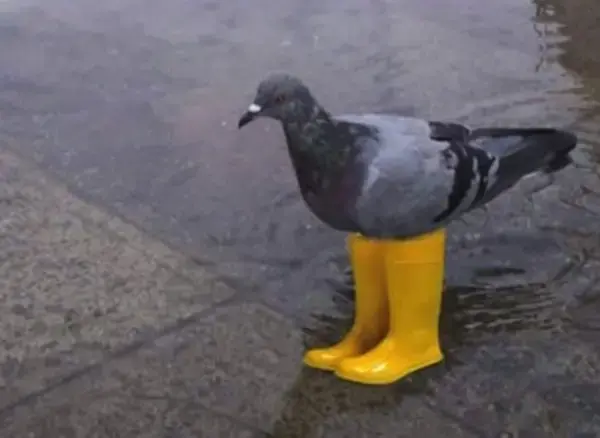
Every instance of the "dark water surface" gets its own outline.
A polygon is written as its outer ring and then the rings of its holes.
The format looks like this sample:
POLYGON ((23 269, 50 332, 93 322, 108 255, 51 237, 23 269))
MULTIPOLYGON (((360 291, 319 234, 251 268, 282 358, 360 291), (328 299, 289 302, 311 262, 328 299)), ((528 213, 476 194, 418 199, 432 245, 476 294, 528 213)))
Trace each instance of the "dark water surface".
POLYGON ((600 6, 592 0, 509 0, 498 2, 475 0, 270 1, 150 0, 28 0, 0 2, 0 115, 2 142, 57 174, 81 195, 102 204, 144 229, 188 253, 220 274, 246 300, 259 302, 287 318, 306 333, 308 344, 332 341, 347 329, 351 315, 351 291, 344 284, 344 236, 326 229, 310 216, 299 197, 279 126, 267 120, 238 132, 236 120, 253 96, 258 81, 270 70, 287 70, 306 80, 322 103, 333 112, 389 111, 479 125, 548 125, 571 128, 583 139, 577 166, 560 174, 557 184, 527 200, 524 194, 529 182, 451 228, 443 329, 447 363, 390 388, 374 390, 348 386, 305 370, 278 396, 283 407, 273 420, 256 420, 257 428, 270 436, 435 436, 425 425, 403 430, 402 420, 422 404, 447 420, 449 436, 600 437, 600 286, 596 277, 600 263, 599 221, 600 97, 600 6), (308 412, 319 411, 322 424, 292 434, 308 412), (365 435, 355 435, 344 417, 360 417, 365 435))

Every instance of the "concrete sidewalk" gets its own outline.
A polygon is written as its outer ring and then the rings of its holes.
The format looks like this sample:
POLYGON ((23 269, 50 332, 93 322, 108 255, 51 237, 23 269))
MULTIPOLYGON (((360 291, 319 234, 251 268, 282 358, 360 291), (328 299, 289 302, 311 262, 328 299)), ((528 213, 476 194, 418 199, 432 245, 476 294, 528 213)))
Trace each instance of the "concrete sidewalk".
MULTIPOLYGON (((122 359, 155 339, 191 325, 216 306, 232 301, 234 293, 214 279, 207 271, 131 226, 80 200, 32 165, 7 152, 0 152, 0 366, 0 437, 127 436, 138 426, 142 436, 156 436, 156 419, 143 424, 144 416, 161 408, 165 402, 146 402, 142 393, 134 395, 143 375, 153 371, 141 363, 142 358, 122 359), (109 375, 90 377, 112 361, 120 362, 109 375), (122 380, 115 374, 135 373, 122 380), (120 431, 115 435, 110 432, 113 427, 120 431), (141 433, 147 427, 155 432, 141 433), (146 404, 151 410, 143 413, 146 404)), ((227 427, 228 421, 201 409, 195 411, 190 418, 213 419, 215 427, 227 427)), ((210 346, 205 345, 207 338, 198 337, 198 344, 210 358, 210 346)), ((156 374, 161 382, 166 375, 156 374)))

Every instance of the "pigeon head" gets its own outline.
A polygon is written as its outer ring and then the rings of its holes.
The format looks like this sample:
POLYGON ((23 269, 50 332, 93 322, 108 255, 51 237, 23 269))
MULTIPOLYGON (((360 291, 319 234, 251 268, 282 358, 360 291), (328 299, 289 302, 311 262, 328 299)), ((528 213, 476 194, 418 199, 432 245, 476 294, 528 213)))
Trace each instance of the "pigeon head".
POLYGON ((314 110, 316 103, 307 87, 297 78, 291 75, 283 73, 274 73, 265 78, 258 86, 255 98, 246 111, 239 120, 238 127, 242 127, 259 117, 269 117, 284 123, 289 122, 295 122, 306 120, 314 110))

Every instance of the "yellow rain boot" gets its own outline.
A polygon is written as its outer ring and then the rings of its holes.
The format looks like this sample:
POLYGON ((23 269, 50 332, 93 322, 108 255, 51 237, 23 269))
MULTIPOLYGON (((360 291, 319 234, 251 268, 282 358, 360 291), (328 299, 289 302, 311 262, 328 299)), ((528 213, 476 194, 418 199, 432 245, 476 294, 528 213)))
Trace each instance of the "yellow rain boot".
POLYGON ((443 359, 439 344, 438 333, 444 270, 445 242, 445 230, 405 241, 386 241, 385 260, 390 319, 389 332, 379 345, 362 356, 341 360, 336 369, 336 374, 343 379, 366 384, 386 384, 394 382, 417 370, 435 364, 443 359))
POLYGON ((378 344, 387 332, 389 319, 387 293, 385 287, 385 270, 384 259, 385 241, 369 240, 357 235, 351 235, 348 240, 349 249, 355 284, 355 313, 353 326, 346 336, 337 344, 331 347, 310 350, 305 354, 304 363, 311 367, 326 370, 333 370, 342 359, 363 354, 378 344))

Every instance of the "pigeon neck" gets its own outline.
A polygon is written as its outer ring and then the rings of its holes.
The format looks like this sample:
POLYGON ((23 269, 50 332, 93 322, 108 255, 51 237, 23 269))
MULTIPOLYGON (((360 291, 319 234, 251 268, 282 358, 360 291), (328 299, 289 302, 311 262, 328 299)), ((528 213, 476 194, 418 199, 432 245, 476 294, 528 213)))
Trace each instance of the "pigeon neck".
POLYGON ((331 179, 335 177, 347 162, 347 158, 352 151, 353 143, 341 132, 339 124, 321 107, 315 104, 311 112, 306 114, 305 120, 296 120, 292 122, 284 122, 283 126, 291 159, 296 172, 301 191, 305 194, 310 193, 316 194, 327 188, 331 179))

